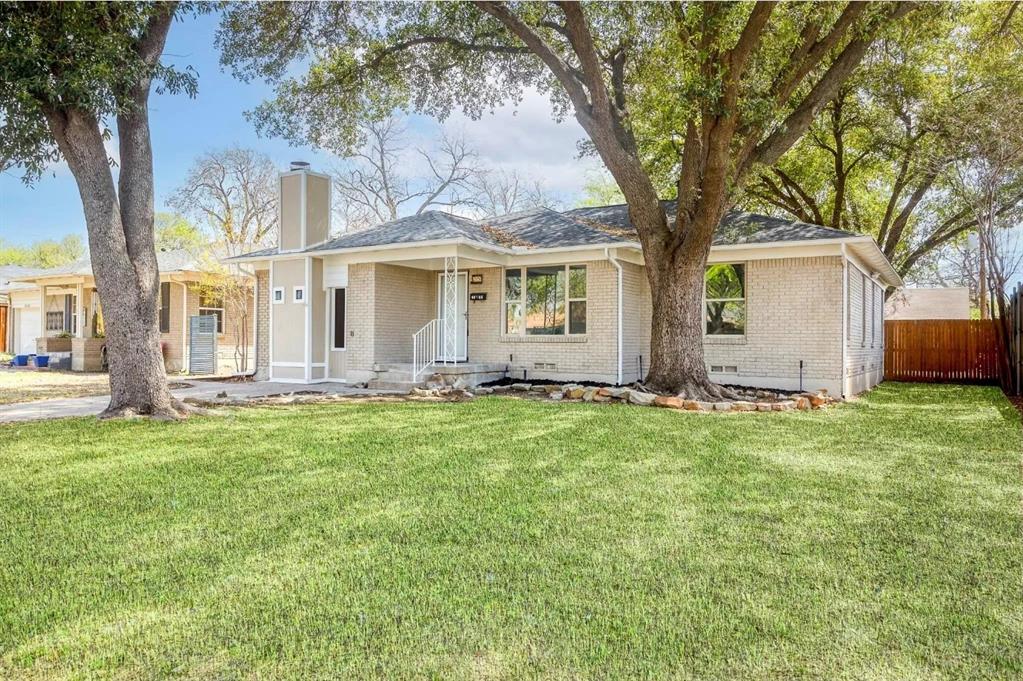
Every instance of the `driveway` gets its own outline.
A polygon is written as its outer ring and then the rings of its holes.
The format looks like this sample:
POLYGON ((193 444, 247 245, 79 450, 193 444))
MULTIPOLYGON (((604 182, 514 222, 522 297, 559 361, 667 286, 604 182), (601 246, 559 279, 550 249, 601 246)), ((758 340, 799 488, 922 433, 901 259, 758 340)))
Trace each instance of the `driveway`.
MULTIPOLYGON (((193 381, 174 379, 170 382, 177 387, 172 388, 172 394, 179 398, 191 397, 211 398, 225 391, 229 397, 254 397, 302 391, 311 391, 352 395, 380 394, 381 391, 355 388, 335 383, 304 385, 266 381, 252 382, 193 381)), ((109 394, 97 396, 64 398, 9 404, 0 404, 0 423, 11 422, 22 422, 49 419, 98 415, 109 404, 109 394)))

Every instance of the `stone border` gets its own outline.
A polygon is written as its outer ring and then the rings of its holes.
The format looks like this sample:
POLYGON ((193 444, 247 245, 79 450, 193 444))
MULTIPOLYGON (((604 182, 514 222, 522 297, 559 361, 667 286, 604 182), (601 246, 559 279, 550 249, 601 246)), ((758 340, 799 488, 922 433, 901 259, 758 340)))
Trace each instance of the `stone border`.
POLYGON ((760 390, 742 390, 740 394, 751 399, 709 402, 686 399, 680 396, 668 396, 652 393, 633 387, 597 387, 574 384, 541 384, 515 383, 510 385, 469 388, 446 386, 442 388, 413 388, 407 395, 388 392, 355 395, 302 390, 282 394, 247 397, 232 396, 222 393, 214 398, 187 397, 183 401, 194 406, 209 408, 229 406, 259 406, 315 404, 342 402, 393 402, 416 401, 451 402, 467 401, 479 396, 502 395, 525 399, 598 403, 616 403, 699 412, 756 412, 805 411, 827 407, 838 402, 823 391, 786 395, 760 390))

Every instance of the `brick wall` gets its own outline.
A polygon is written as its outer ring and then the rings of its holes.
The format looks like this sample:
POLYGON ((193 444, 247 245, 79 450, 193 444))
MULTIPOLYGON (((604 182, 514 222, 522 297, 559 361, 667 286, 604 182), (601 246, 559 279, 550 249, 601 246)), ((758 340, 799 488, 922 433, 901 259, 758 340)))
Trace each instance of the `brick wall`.
MULTIPOLYGON (((803 359, 803 387, 807 389, 825 388, 836 394, 841 389, 842 265, 839 256, 748 261, 746 264, 746 300, 747 324, 745 337, 707 337, 704 346, 706 365, 736 369, 711 374, 714 381, 791 390, 799 387, 799 361, 803 359)), ((630 266, 626 277, 626 316, 632 310, 639 310, 639 345, 629 345, 624 358, 627 380, 635 380, 641 356, 645 371, 649 366, 649 335, 651 308, 649 285, 640 267, 630 266)))
POLYGON ((257 330, 256 355, 256 380, 263 380, 269 377, 269 336, 268 332, 270 323, 269 312, 270 303, 269 270, 261 270, 256 272, 256 326, 257 330))
POLYGON ((503 272, 501 268, 470 269, 470 274, 482 274, 483 284, 469 284, 469 293, 487 293, 487 300, 468 303, 469 360, 473 362, 508 364, 514 376, 521 376, 524 368, 530 378, 572 379, 613 382, 617 379, 617 325, 616 302, 617 272, 608 261, 592 261, 587 264, 587 334, 578 336, 509 336, 503 333, 504 325, 502 296, 503 272), (555 365, 551 368, 537 367, 537 364, 555 365))

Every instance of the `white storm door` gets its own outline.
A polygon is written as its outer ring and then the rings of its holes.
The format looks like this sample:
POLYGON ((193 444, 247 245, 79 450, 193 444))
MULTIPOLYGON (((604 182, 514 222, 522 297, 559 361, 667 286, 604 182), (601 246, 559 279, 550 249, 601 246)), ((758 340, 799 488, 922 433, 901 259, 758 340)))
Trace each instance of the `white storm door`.
POLYGON ((457 276, 457 284, 456 337, 456 357, 452 358, 457 361, 467 361, 467 342, 468 332, 467 327, 468 277, 466 272, 460 272, 455 275, 446 275, 442 273, 438 275, 438 299, 437 318, 441 320, 438 338, 438 360, 444 361, 446 325, 443 320, 445 315, 444 304, 444 292, 445 276, 457 276))

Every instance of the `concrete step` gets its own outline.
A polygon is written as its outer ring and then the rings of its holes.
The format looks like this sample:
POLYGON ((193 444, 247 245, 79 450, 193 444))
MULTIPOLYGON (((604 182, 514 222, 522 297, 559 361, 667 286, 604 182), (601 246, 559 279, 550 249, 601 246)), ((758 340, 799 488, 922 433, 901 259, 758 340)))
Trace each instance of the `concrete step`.
MULTIPOLYGON (((394 382, 411 382, 412 370, 376 370, 375 380, 382 380, 394 382)), ((421 379, 424 381, 429 374, 428 371, 421 379)))
POLYGON ((391 380, 385 380, 374 378, 367 381, 367 388, 375 390, 393 390, 407 392, 416 387, 424 387, 424 382, 418 382, 391 380))

